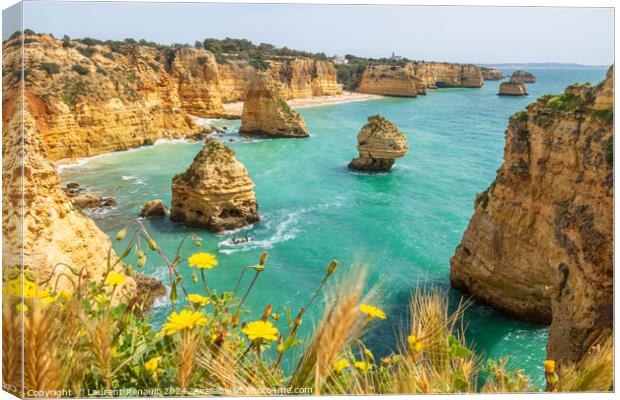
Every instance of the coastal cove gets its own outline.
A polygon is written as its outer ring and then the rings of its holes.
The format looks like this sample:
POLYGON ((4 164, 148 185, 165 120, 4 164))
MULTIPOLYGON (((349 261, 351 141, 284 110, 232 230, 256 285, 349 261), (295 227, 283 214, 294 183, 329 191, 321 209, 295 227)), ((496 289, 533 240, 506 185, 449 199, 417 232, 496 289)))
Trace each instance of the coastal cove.
MULTIPOLYGON (((216 120, 213 124, 233 128, 220 138, 236 152, 236 157, 244 164, 256 186, 255 190, 262 221, 235 233, 214 234, 194 229, 203 239, 202 249, 215 253, 221 264, 207 273, 207 279, 219 288, 232 289, 243 266, 255 264, 261 250, 271 253, 266 267, 247 306, 259 313, 268 302, 276 307, 290 305, 294 310, 308 301, 331 259, 338 259, 344 268, 369 267, 371 283, 379 283, 388 319, 373 329, 366 341, 378 356, 387 354, 397 346, 396 332, 405 322, 409 295, 417 287, 436 287, 449 290, 449 260, 459 242, 472 214, 475 195, 488 187, 501 163, 508 117, 546 93, 561 93, 566 86, 576 82, 598 82, 606 75, 604 69, 532 69, 539 81, 527 86, 530 95, 526 97, 497 97, 499 81, 487 81, 481 89, 452 88, 427 91, 427 95, 414 98, 384 98, 298 109, 307 123, 311 137, 297 140, 265 139, 247 139, 236 134, 239 121, 216 120), (370 175, 348 171, 347 164, 356 153, 356 134, 369 115, 382 114, 408 135, 409 153, 398 161, 390 174, 370 175), (255 241, 241 247, 227 248, 221 243, 235 235, 250 235, 255 241)), ((136 217, 145 202, 159 198, 169 205, 171 180, 174 175, 185 170, 201 147, 200 143, 177 141, 97 156, 80 163, 59 168, 63 184, 75 182, 102 196, 110 196, 118 201, 118 206, 86 212, 110 238, 129 220, 136 217)), ((466 313, 468 339, 492 358, 508 356, 541 386, 544 379, 542 371, 547 335, 547 327, 519 323, 475 302, 466 313)), ((145 224, 164 251, 171 254, 188 230, 165 219, 149 219, 145 224)), ((152 256, 142 271, 163 280, 168 270, 152 256)), ((158 326, 169 312, 167 301, 161 299, 154 310, 153 322, 158 326)), ((308 334, 321 310, 320 303, 306 318, 304 333, 308 334)), ((451 290, 452 303, 457 304, 462 294, 451 290)), ((187 244, 182 255, 189 256, 195 249, 187 244)), ((190 273, 182 266, 187 282, 190 273)), ((508 76, 514 71, 506 69, 503 73, 508 76)))

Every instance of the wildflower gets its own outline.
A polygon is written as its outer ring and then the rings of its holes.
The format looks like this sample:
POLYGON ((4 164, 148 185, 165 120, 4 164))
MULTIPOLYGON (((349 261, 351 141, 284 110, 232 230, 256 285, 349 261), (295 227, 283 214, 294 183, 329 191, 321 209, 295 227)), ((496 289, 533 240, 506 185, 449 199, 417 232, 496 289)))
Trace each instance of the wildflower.
POLYGON ((195 267, 201 269, 210 269, 219 264, 214 254, 208 253, 200 252, 202 253, 196 253, 189 257, 188 262, 191 269, 195 267))
POLYGON ((20 297, 22 296, 22 285, 23 287, 23 298, 34 298, 36 291, 36 284, 27 279, 24 280, 20 274, 18 277, 9 281, 9 294, 13 296, 20 297))
POLYGON ((361 372, 365 372, 369 371, 372 367, 372 366, 373 365, 366 361, 358 361, 354 363, 355 368, 359 369, 361 372))
POLYGON ((21 313, 25 313, 24 314, 28 312, 28 306, 22 303, 20 303, 16 305, 16 311, 21 314, 21 313))
POLYGON ((59 296, 62 300, 66 301, 70 301, 71 300, 73 295, 69 292, 65 290, 61 290, 59 294, 59 296))
POLYGON ((52 296, 49 290, 44 290, 37 293, 37 297, 43 302, 48 304, 52 304, 58 300, 58 296, 52 296))
POLYGON ((151 372, 155 371, 158 367, 159 365, 160 357, 151 357, 144 365, 145 369, 150 372, 151 372))
POLYGON ((420 341, 418 341, 414 335, 411 335, 407 338, 410 350, 412 350, 416 352, 423 350, 424 346, 420 341))
POLYGON ((100 294, 99 294, 94 297, 95 302, 99 304, 103 304, 103 303, 107 302, 108 299, 106 294, 104 293, 100 294))
POLYGON ((360 307, 360 311, 364 314, 365 314, 371 319, 375 318, 386 319, 386 315, 384 311, 381 309, 377 307, 371 305, 365 304, 361 304, 360 307))
POLYGON ((211 300, 207 297, 203 296, 199 294, 189 294, 186 299, 196 307, 203 307, 207 304, 209 304, 211 300))
POLYGON ((272 341, 277 339, 278 333, 278 329, 271 324, 271 322, 259 320, 259 321, 250 322, 247 326, 242 329, 242 333, 246 334, 250 340, 260 339, 264 339, 268 341, 272 341))
POLYGON ((545 371, 547 374, 551 374, 555 372, 555 361, 553 360, 545 360, 544 363, 544 367, 545 371))
POLYGON ((202 326, 206 325, 208 321, 204 313, 186 310, 182 310, 180 313, 174 312, 167 318, 167 322, 163 324, 163 329, 164 335, 171 335, 177 332, 186 329, 190 330, 197 326, 202 326))
POLYGON ((333 364, 333 369, 338 373, 340 373, 345 369, 350 367, 350 364, 346 359, 342 359, 337 361, 333 364))
POLYGON ((127 231, 125 227, 124 229, 120 230, 116 235, 116 240, 123 240, 125 238, 127 231))
POLYGON ((126 279, 125 275, 118 273, 112 272, 107 276, 105 280, 105 284, 114 286, 123 284, 126 280, 126 279))

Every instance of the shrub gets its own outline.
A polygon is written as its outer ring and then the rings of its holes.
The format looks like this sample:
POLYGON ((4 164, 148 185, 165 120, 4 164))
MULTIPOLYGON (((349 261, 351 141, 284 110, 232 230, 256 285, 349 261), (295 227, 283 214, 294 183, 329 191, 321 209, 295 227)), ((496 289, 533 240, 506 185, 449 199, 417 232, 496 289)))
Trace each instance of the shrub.
POLYGON ((596 118, 607 124, 611 124, 613 121, 613 109, 608 109, 604 110, 592 110, 592 115, 596 118))
POLYGON ((50 75, 56 74, 60 72, 60 66, 56 63, 50 62, 52 63, 44 62, 39 65, 39 68, 45 71, 50 75))
POLYGON ((522 111, 515 113, 513 116, 514 119, 521 122, 524 122, 528 120, 528 116, 526 112, 525 111, 522 111))
POLYGON ((88 58, 90 58, 95 52, 96 54, 96 49, 89 47, 85 47, 87 48, 79 48, 77 49, 79 53, 88 58))
POLYGON ((71 47, 71 40, 69 36, 65 35, 64 34, 62 41, 62 46, 63 48, 67 48, 71 47))
POLYGON ((577 110, 583 105, 584 101, 583 99, 570 93, 568 93, 558 96, 553 96, 547 101, 546 106, 547 107, 557 111, 572 112, 577 110))
POLYGON ((199 57, 197 57, 197 61, 199 65, 203 65, 207 63, 208 59, 207 57, 201 56, 199 57))
POLYGON ((81 75, 87 75, 90 71, 89 69, 78 64, 76 64, 72 66, 71 70, 81 75))

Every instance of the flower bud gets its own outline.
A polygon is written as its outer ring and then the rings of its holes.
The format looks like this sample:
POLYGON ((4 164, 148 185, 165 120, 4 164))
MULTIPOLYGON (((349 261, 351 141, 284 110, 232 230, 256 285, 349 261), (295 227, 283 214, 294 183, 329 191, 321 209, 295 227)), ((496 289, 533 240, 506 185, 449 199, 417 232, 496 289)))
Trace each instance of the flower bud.
POLYGON ((281 317, 279 313, 273 313, 272 312, 271 317, 274 321, 278 321, 281 317))
POLYGON ((137 268, 141 268, 145 265, 146 261, 146 257, 139 257, 136 266, 137 268))
POLYGON ((267 260, 268 256, 268 252, 264 251, 266 252, 262 252, 259 259, 259 263, 261 266, 264 265, 267 260))
POLYGON ((551 374, 555 372, 555 361, 553 360, 545 360, 544 363, 544 367, 545 371, 547 374, 551 374))
POLYGON ((202 245, 202 241, 198 240, 196 240, 195 243, 196 246, 199 247, 202 245))
POLYGON ((195 272, 193 270, 191 277, 193 283, 197 283, 198 282, 198 278, 195 272))
POLYGON ((264 311, 263 318, 262 316, 263 321, 266 321, 270 315, 271 314, 272 306, 271 304, 268 304, 265 309, 264 311))
POLYGON ((116 235, 116 240, 120 240, 119 241, 124 239, 126 235, 127 231, 127 229, 125 228, 118 231, 118 233, 116 235))
POLYGON ((332 260, 329 265, 327 270, 328 274, 333 274, 337 268, 339 263, 337 260, 332 260))
POLYGON ((148 242, 149 248, 154 251, 156 251, 158 248, 157 244, 154 239, 149 239, 148 242))

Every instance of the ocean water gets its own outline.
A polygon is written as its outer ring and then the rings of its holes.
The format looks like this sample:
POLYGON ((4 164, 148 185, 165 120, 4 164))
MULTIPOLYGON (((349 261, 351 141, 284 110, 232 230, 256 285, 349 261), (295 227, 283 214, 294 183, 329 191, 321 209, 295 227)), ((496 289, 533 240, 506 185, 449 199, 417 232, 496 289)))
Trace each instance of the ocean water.
MULTIPOLYGON (((389 354, 396 346, 401 328, 406 326, 408 299, 416 287, 435 287, 449 292, 452 303, 457 304, 463 294, 449 289, 449 262, 473 212, 475 193, 485 190, 494 178, 503 156, 504 134, 509 116, 545 93, 561 93, 567 85, 577 82, 597 83, 604 78, 606 69, 532 69, 539 82, 528 85, 529 97, 497 97, 499 82, 487 81, 481 89, 456 88, 429 90, 427 95, 416 98, 390 98, 298 109, 307 123, 312 136, 307 139, 248 139, 237 135, 238 121, 215 121, 231 129, 220 139, 233 148, 253 179, 262 221, 241 231, 216 234, 194 229, 203 239, 202 250, 216 253, 221 265, 207 272, 207 282, 221 290, 231 290, 243 266, 255 264, 262 250, 270 251, 268 263, 246 305, 259 315, 266 304, 291 307, 294 311, 305 305, 320 282, 331 259, 340 260, 341 269, 368 267, 371 285, 378 284, 382 304, 389 318, 376 324, 365 340, 377 355, 389 354), (397 124, 407 135, 410 148, 406 157, 398 159, 390 174, 365 174, 348 171, 347 164, 356 154, 356 136, 369 115, 380 114, 397 124), (237 248, 227 248, 220 243, 235 235, 249 235, 256 241, 237 248)), ((146 201, 159 198, 169 205, 171 178, 186 169, 202 145, 178 141, 95 157, 79 164, 60 168, 63 183, 75 181, 101 195, 115 197, 119 206, 88 213, 111 238, 129 220, 135 218, 146 201)), ((514 321, 475 302, 465 313, 467 337, 479 351, 494 359, 509 355, 513 365, 524 368, 536 385, 542 385, 547 327, 514 321)), ((166 253, 173 253, 182 238, 189 230, 166 219, 152 219, 144 223, 166 253)), ((153 254, 142 271, 167 282, 167 269, 153 254)), ((318 322, 322 304, 316 304, 304 320, 305 336, 318 322)), ((169 304, 163 299, 155 307, 153 322, 160 325, 169 311, 169 304)), ((186 257, 197 249, 190 244, 181 251, 186 257)), ((186 284, 191 287, 188 270, 184 269, 186 284)))

